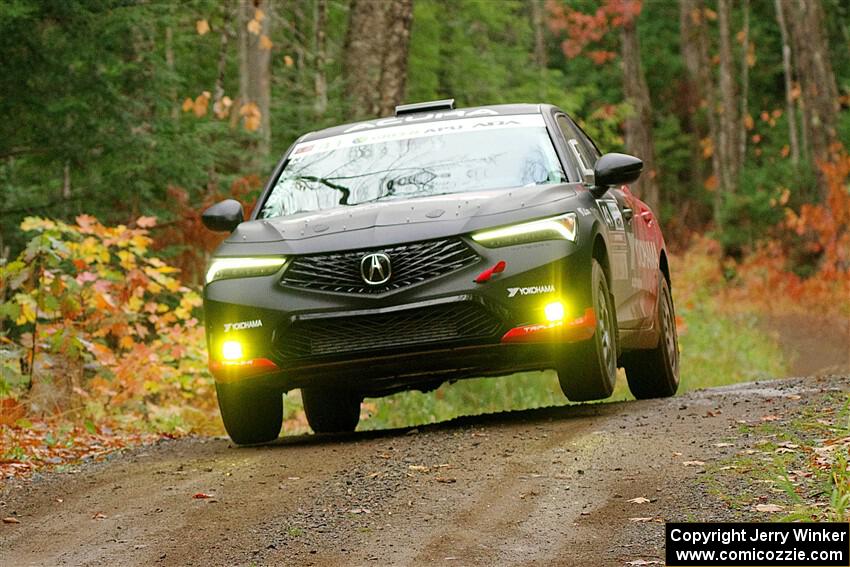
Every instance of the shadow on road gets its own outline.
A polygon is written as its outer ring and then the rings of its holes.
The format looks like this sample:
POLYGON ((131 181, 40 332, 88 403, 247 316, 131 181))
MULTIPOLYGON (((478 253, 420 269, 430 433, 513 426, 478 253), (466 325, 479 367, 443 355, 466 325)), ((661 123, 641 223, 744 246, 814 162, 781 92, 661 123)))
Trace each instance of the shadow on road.
POLYGON ((620 411, 624 406, 639 403, 634 401, 620 401, 618 402, 600 402, 547 407, 519 410, 510 410, 476 415, 460 416, 444 421, 416 426, 360 431, 342 434, 303 434, 280 437, 277 441, 263 445, 240 447, 232 446, 241 450, 275 447, 312 446, 342 443, 355 443, 360 441, 398 437, 415 434, 442 431, 488 425, 489 426, 521 422, 531 425, 542 422, 562 421, 607 415, 620 411))

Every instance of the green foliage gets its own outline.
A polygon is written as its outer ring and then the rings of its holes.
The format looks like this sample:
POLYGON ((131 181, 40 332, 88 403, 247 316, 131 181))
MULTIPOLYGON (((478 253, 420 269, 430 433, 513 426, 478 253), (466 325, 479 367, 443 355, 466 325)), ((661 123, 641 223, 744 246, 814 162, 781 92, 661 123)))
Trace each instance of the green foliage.
POLYGON ((747 381, 770 379, 786 375, 786 362, 781 348, 773 337, 765 333, 756 316, 744 313, 732 314, 724 313, 714 306, 707 303, 689 308, 680 308, 679 313, 685 322, 687 330, 680 336, 682 385, 682 390, 689 390, 712 387, 747 381))
MULTIPOLYGON (((202 303, 198 294, 183 286, 175 277, 177 272, 149 252, 151 241, 146 228, 104 227, 92 217, 80 216, 75 225, 36 218, 27 218, 21 228, 33 236, 17 259, 0 267, 0 395, 17 397, 38 384, 54 389, 73 388, 97 418, 122 409, 133 414, 141 401, 150 405, 142 410, 154 414, 157 405, 179 403, 211 391, 203 344, 203 329, 194 315, 202 303)), ((136 221, 140 227, 153 226, 153 218, 142 217, 136 221)))
POLYGON ((15 228, 22 218, 33 211, 46 211, 50 216, 70 219, 82 211, 112 222, 125 222, 139 212, 160 213, 167 210, 166 191, 169 185, 203 187, 213 166, 226 176, 242 168, 238 157, 245 135, 230 129, 227 122, 174 113, 184 96, 194 97, 214 86, 216 38, 200 38, 193 31, 193 13, 213 12, 214 2, 199 2, 181 7, 160 3, 129 3, 118 0, 51 2, 20 0, 0 5, 0 74, 8 79, 0 80, 0 198, 4 214, 0 215, 0 231, 19 246, 23 243, 15 228), (166 64, 166 28, 174 30, 172 49, 176 54, 174 70, 166 64), (61 198, 67 170, 71 191, 70 200, 61 198))

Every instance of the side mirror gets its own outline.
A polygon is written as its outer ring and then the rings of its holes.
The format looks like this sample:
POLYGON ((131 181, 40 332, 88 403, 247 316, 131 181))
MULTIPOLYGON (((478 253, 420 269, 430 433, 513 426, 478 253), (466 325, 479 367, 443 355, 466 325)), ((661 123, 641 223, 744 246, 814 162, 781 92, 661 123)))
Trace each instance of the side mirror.
POLYGON ((218 232, 232 232, 244 219, 244 213, 241 203, 233 199, 227 199, 208 208, 202 215, 202 223, 210 230, 218 232))
POLYGON ((595 186, 592 192, 599 197, 606 192, 609 186, 628 184, 633 182, 638 179, 643 168, 643 164, 642 160, 630 155, 618 153, 609 153, 600 157, 597 161, 594 170, 595 186))

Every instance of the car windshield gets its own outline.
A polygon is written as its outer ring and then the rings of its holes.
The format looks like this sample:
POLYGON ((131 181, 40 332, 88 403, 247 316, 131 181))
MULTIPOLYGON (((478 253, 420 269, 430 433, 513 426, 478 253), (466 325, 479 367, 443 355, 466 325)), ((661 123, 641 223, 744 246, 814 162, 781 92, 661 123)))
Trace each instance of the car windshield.
POLYGON ((394 199, 559 183, 567 180, 540 115, 507 115, 482 118, 466 118, 440 122, 419 122, 345 134, 297 144, 260 212, 261 219, 394 199))

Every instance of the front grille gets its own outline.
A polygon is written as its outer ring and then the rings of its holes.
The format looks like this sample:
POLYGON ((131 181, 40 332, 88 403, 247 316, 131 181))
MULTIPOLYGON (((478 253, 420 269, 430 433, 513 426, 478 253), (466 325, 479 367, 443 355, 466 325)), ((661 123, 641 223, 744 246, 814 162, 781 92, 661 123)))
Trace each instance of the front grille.
POLYGON ((283 275, 282 284, 289 286, 319 291, 355 294, 376 294, 390 291, 436 278, 478 262, 479 256, 459 238, 451 238, 404 244, 385 248, 310 255, 295 257, 283 275), (386 283, 379 285, 367 285, 361 277, 361 261, 365 254, 381 252, 389 256, 392 267, 392 276, 386 283))
POLYGON ((482 305, 468 301, 408 309, 384 313, 317 319, 297 320, 280 332, 275 342, 278 353, 287 358, 296 358, 387 350, 438 343, 445 344, 455 344, 468 341, 498 338, 503 330, 501 322, 482 305))

